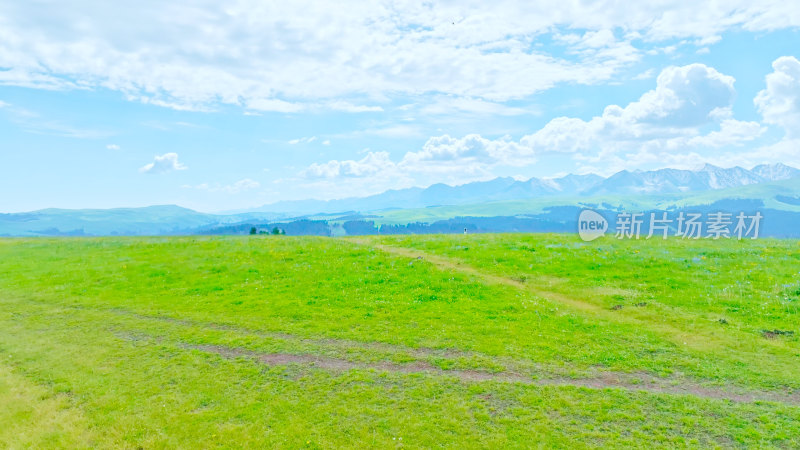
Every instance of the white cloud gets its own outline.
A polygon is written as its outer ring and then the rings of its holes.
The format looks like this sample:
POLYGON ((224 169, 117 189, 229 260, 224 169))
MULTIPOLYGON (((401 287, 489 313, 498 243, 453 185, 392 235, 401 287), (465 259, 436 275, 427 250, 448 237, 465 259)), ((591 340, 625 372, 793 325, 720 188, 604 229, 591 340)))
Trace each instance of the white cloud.
POLYGON ((322 146, 323 145, 327 146, 331 144, 331 141, 329 140, 325 140, 322 142, 322 146))
POLYGON ((355 136, 364 135, 377 136, 387 138, 407 138, 420 136, 420 131, 418 127, 407 125, 394 125, 367 129, 354 133, 355 136))
POLYGON ((521 143, 530 148, 535 148, 540 151, 567 152, 574 152, 591 148, 596 142, 592 134, 602 127, 594 118, 590 123, 577 118, 559 117, 548 122, 543 128, 532 134, 522 137, 521 143))
POLYGON ((175 170, 184 170, 188 168, 178 161, 178 153, 167 153, 159 156, 155 156, 154 161, 138 169, 142 173, 155 174, 169 172, 175 170))
MULTIPOLYGON (((278 99, 259 98, 247 101, 246 106, 252 110, 267 112, 289 113, 312 112, 337 111, 352 113, 379 112, 384 111, 381 106, 358 105, 345 101, 341 100, 326 102, 290 102, 278 99)), ((250 111, 246 111, 245 114, 252 115, 257 113, 250 111)))
MULTIPOLYGON (((521 139, 522 144, 537 151, 570 152, 585 152, 617 149, 621 150, 648 145, 657 145, 678 137, 692 137, 698 134, 698 128, 729 117, 731 105, 735 96, 734 79, 702 64, 693 64, 683 67, 668 67, 661 72, 656 81, 656 88, 643 94, 638 100, 624 107, 613 105, 606 107, 602 115, 587 121, 575 118, 563 117, 555 118, 538 131, 521 139)), ((729 140, 736 136, 733 128, 735 124, 731 122, 728 129, 722 131, 729 140)))
POLYGON ((657 79, 657 86, 655 90, 645 93, 638 102, 632 103, 622 111, 620 117, 644 123, 651 123, 658 126, 673 127, 690 127, 705 124, 721 110, 730 108, 735 94, 733 77, 721 74, 713 68, 700 64, 693 64, 681 67, 669 67, 663 70, 657 79))
POLYGON ((713 131, 706 135, 693 137, 687 140, 686 144, 693 147, 703 147, 718 148, 739 145, 754 140, 763 134, 767 130, 760 123, 751 121, 747 122, 733 119, 726 119, 721 122, 719 131, 713 131))
POLYGON ((800 139, 784 139, 779 142, 762 146, 757 148, 754 151, 732 156, 744 159, 751 165, 765 163, 787 163, 796 167, 796 163, 800 149, 800 139))
POLYGON ((782 162, 791 164, 795 161, 800 153, 800 61, 794 56, 784 56, 776 59, 772 64, 773 71, 766 76, 766 87, 757 94, 754 100, 754 104, 761 115, 764 123, 777 126, 783 129, 785 134, 781 140, 760 146, 749 152, 730 156, 738 163, 744 160, 747 164, 770 163, 782 162))
POLYGON ((654 75, 654 69, 650 68, 638 74, 631 79, 636 80, 644 80, 651 79, 654 75))
POLYGON ((396 95, 438 94, 495 102, 523 98, 561 83, 590 84, 612 80, 654 42, 684 38, 699 45, 712 45, 723 32, 731 30, 761 31, 800 26, 800 9, 791 2, 734 0, 709 4, 676 0, 667 8, 657 2, 552 2, 543 0, 521 3, 501 0, 490 4, 464 2, 364 2, 352 0, 337 3, 239 1, 231 3, 186 3, 143 0, 135 5, 87 2, 53 3, 44 8, 28 2, 7 3, 0 14, 0 68, 0 84, 56 89, 104 88, 123 92, 129 99, 177 109, 208 110, 223 105, 239 105, 249 110, 296 113, 316 108, 355 112, 379 111, 381 107, 360 105, 354 99, 382 101, 396 95), (567 28, 572 33, 563 37, 564 53, 549 54, 536 44, 541 37, 567 28))
POLYGON ((793 56, 784 56, 775 60, 772 65, 774 71, 766 76, 766 88, 758 93, 754 101, 757 108, 763 117, 765 123, 777 125, 785 129, 788 139, 800 138, 800 61, 793 56))
POLYGON ((381 123, 371 127, 354 131, 332 135, 332 137, 345 139, 378 136, 384 138, 414 138, 423 137, 422 132, 418 126, 403 124, 388 125, 381 123))
POLYGON ((694 44, 698 46, 706 46, 715 44, 721 41, 722 40, 721 36, 717 35, 710 35, 712 36, 707 36, 703 38, 696 40, 694 44))
POLYGON ((0 85, 8 85, 50 90, 77 89, 81 87, 74 83, 59 77, 58 75, 52 75, 39 72, 34 72, 28 68, 11 67, 9 70, 0 70, 0 85))
POLYGON ((0 106, 8 117, 10 121, 23 131, 32 134, 49 135, 80 139, 97 139, 109 137, 112 133, 107 131, 77 127, 59 120, 44 117, 38 112, 23 108, 0 101, 0 106))
POLYGON ((301 104, 289 102, 278 99, 273 99, 258 98, 247 101, 246 105, 248 108, 260 111, 288 113, 296 113, 304 110, 305 106, 301 104))
POLYGON ((322 109, 328 109, 336 111, 348 112, 352 113, 373 112, 382 112, 383 108, 379 106, 356 105, 346 101, 333 101, 335 102, 330 102, 323 106, 322 109))
POLYGON ((107 146, 106 144, 106 149, 111 150, 120 150, 120 146, 115 144, 108 144, 107 146))
POLYGON ((291 140, 287 142, 292 145, 303 144, 307 144, 312 142, 316 140, 316 136, 313 136, 309 137, 304 137, 291 140))
POLYGON ((491 168, 505 164, 527 165, 534 161, 532 153, 509 138, 490 140, 477 135, 468 135, 462 138, 454 138, 447 135, 429 138, 420 151, 407 153, 398 161, 393 161, 388 152, 368 152, 365 157, 359 160, 332 160, 325 163, 314 163, 299 173, 302 180, 310 181, 312 186, 335 192, 344 192, 348 189, 361 193, 375 191, 377 186, 388 187, 409 186, 415 184, 424 185, 445 180, 452 183, 492 178, 491 168))
POLYGON ((501 116, 512 116, 526 114, 539 114, 538 110, 507 106, 500 103, 487 101, 477 98, 441 96, 419 109, 422 114, 441 115, 451 115, 462 112, 482 115, 501 116))
POLYGON ((366 156, 360 160, 333 160, 320 164, 315 163, 311 165, 302 172, 301 175, 308 178, 326 178, 349 177, 363 177, 372 176, 378 173, 396 169, 396 164, 392 162, 387 152, 368 152, 366 156))
POLYGON ((578 56, 587 61, 591 61, 600 62, 605 61, 617 65, 634 62, 638 60, 641 52, 632 45, 628 39, 619 40, 610 29, 605 28, 595 31, 587 31, 582 34, 573 33, 569 34, 555 34, 554 39, 568 45, 568 53, 578 56))
POLYGON ((642 165, 671 163, 676 166, 693 166, 704 160, 724 157, 719 150, 752 142, 766 131, 758 122, 740 121, 732 117, 731 107, 735 94, 733 78, 702 64, 692 64, 681 67, 668 67, 658 75, 655 87, 626 106, 608 105, 602 114, 588 120, 566 117, 557 117, 535 132, 516 140, 507 136, 491 140, 474 133, 460 138, 445 135, 429 138, 420 150, 408 152, 401 158, 393 161, 386 152, 371 153, 361 160, 332 161, 312 165, 300 174, 307 179, 378 178, 384 179, 424 180, 447 176, 460 182, 489 177, 497 167, 524 167, 532 164, 548 152, 567 153, 582 167, 599 167, 607 170, 642 165), (709 158, 708 150, 716 152, 709 158))
POLYGON ((475 133, 461 138, 453 138, 447 135, 430 138, 423 146, 421 151, 406 153, 399 165, 411 171, 422 172, 431 170, 436 171, 448 171, 459 170, 464 166, 489 166, 499 164, 524 164, 532 162, 533 154, 530 149, 515 142, 508 137, 495 140, 486 139, 475 133))

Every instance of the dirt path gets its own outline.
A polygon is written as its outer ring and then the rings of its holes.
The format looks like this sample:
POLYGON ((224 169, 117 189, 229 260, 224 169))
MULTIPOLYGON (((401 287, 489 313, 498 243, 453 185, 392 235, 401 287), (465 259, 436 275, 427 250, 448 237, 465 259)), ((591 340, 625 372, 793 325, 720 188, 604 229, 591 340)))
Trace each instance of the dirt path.
POLYGON ((271 353, 260 353, 245 349, 213 345, 182 345, 186 348, 216 354, 227 359, 247 358, 271 366, 297 364, 330 371, 346 371, 356 369, 362 369, 405 374, 419 373, 428 375, 455 378, 463 382, 485 382, 490 381, 545 386, 569 386, 596 389, 618 389, 658 394, 687 395, 711 399, 745 402, 765 401, 800 406, 800 392, 778 392, 735 390, 728 388, 705 386, 685 380, 678 382, 674 380, 659 378, 643 373, 629 373, 599 372, 597 376, 586 378, 536 378, 512 372, 486 372, 474 370, 444 370, 425 361, 415 361, 404 364, 385 361, 369 364, 325 356, 305 354, 271 353))
MULTIPOLYGON (((650 313, 641 309, 610 310, 593 303, 539 287, 534 282, 524 282, 506 277, 484 272, 455 260, 419 250, 376 243, 365 239, 349 238, 345 241, 358 245, 370 247, 397 256, 425 261, 442 270, 458 272, 480 280, 488 284, 502 285, 516 288, 557 304, 564 305, 575 310, 587 313, 591 316, 618 323, 632 324, 652 332, 682 348, 690 348, 700 351, 723 351, 731 345, 731 341, 713 333, 706 333, 695 328, 689 329, 682 329, 665 322, 665 316, 655 313, 650 313)), ((786 348, 781 342, 764 340, 762 346, 786 348)))
POLYGON ((493 284, 500 284, 526 290, 540 297, 554 300, 580 310, 587 311, 597 314, 606 310, 594 304, 576 299, 557 293, 538 289, 529 284, 524 283, 517 280, 480 271, 471 266, 465 265, 448 258, 423 252, 418 250, 373 243, 352 238, 351 242, 355 242, 361 245, 370 246, 391 254, 416 259, 421 259, 430 263, 441 269, 452 270, 478 278, 493 284))
MULTIPOLYGON (((341 358, 313 354, 261 353, 246 349, 212 345, 199 345, 181 344, 182 347, 216 354, 229 359, 244 357, 269 365, 297 364, 332 371, 344 371, 354 369, 367 369, 397 373, 421 373, 435 376, 452 377, 465 382, 505 382, 551 386, 569 386, 602 389, 610 388, 677 395, 689 395, 712 399, 724 399, 740 402, 766 401, 800 406, 800 391, 782 391, 750 390, 735 386, 708 386, 684 377, 658 377, 644 372, 632 373, 597 371, 581 377, 566 377, 546 371, 524 369, 507 360, 505 370, 498 372, 479 370, 444 370, 423 359, 431 356, 446 357, 468 356, 474 353, 436 349, 412 348, 383 343, 355 341, 343 339, 301 337, 288 334, 247 329, 229 325, 205 323, 167 317, 138 315, 122 310, 114 312, 133 316, 139 319, 164 321, 183 326, 209 328, 237 333, 254 334, 277 339, 302 342, 337 349, 360 348, 392 352, 403 352, 419 359, 403 364, 386 361, 363 363, 341 358)), ((622 320, 618 311, 614 311, 558 293, 540 289, 533 284, 483 272, 445 257, 406 248, 395 247, 347 239, 360 245, 366 245, 391 254, 416 260, 423 260, 441 269, 462 273, 491 284, 498 284, 524 290, 537 296, 597 316, 616 321, 622 320)), ((656 323, 657 329, 677 342, 693 342, 686 331, 656 323)), ((646 328, 652 330, 654 324, 633 318, 646 328)), ((707 339, 701 335, 695 339, 707 339)))
MULTIPOLYGON (((369 362, 361 362, 339 357, 311 353, 259 352, 244 348, 182 342, 175 343, 181 348, 216 354, 227 359, 246 358, 271 366, 294 364, 337 372, 355 369, 372 370, 404 374, 419 373, 435 376, 450 377, 465 382, 503 382, 529 384, 545 386, 570 386, 594 389, 618 389, 678 395, 690 395, 712 399, 725 399, 738 402, 766 401, 800 406, 800 391, 780 390, 752 390, 733 385, 719 386, 704 385, 690 378, 676 376, 660 377, 644 372, 619 372, 592 370, 581 376, 565 376, 536 365, 518 365, 514 359, 502 358, 499 362, 505 368, 499 371, 481 370, 443 369, 424 359, 432 356, 438 359, 483 354, 445 349, 413 348, 386 343, 357 341, 345 339, 304 337, 281 333, 259 331, 219 324, 192 321, 156 316, 148 316, 117 310, 116 313, 128 315, 140 320, 155 320, 192 328, 207 328, 236 333, 253 334, 277 339, 315 344, 327 348, 348 350, 356 348, 407 353, 418 359, 403 363, 381 360, 369 362)), ((148 341, 166 343, 165 339, 138 332, 110 330, 119 339, 140 342, 148 341)))

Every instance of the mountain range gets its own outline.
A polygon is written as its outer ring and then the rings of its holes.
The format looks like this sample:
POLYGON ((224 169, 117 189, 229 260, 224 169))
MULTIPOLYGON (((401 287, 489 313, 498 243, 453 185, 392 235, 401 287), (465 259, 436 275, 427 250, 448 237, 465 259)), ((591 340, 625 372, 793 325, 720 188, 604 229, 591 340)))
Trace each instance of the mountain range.
MULTIPOLYGON (((454 186, 443 184, 388 191, 367 197, 325 201, 319 200, 284 201, 233 214, 208 214, 173 205, 153 206, 142 208, 89 209, 80 210, 48 209, 23 213, 0 214, 0 236, 73 235, 146 235, 242 232, 255 225, 265 228, 277 224, 305 234, 305 230, 329 230, 332 234, 346 222, 359 221, 399 225, 420 222, 429 223, 467 217, 496 218, 487 231, 494 230, 499 219, 505 227, 509 222, 505 218, 538 216, 554 230, 561 230, 575 207, 593 206, 607 208, 671 209, 713 204, 728 200, 800 215, 800 170, 783 164, 760 165, 748 170, 740 167, 722 168, 708 164, 698 170, 663 169, 650 171, 621 171, 607 178, 592 174, 522 180, 506 177, 454 186), (562 215, 552 215, 553 208, 561 208, 562 215), (313 221, 326 223, 321 227, 313 221)), ((793 235, 782 228, 774 235, 793 235)), ((783 227, 794 227, 795 218, 783 227)))
POLYGON ((417 187, 398 190, 391 190, 373 196, 324 201, 318 200, 283 201, 266 205, 249 211, 279 213, 298 215, 341 212, 346 211, 375 211, 397 208, 402 209, 449 205, 459 205, 540 197, 663 194, 698 192, 785 180, 800 176, 800 169, 779 163, 758 165, 750 170, 739 167, 723 168, 707 164, 698 170, 663 169, 650 171, 621 171, 607 178, 595 174, 579 175, 572 174, 558 178, 532 178, 522 181, 506 177, 454 186, 443 184, 435 184, 423 189, 417 187))

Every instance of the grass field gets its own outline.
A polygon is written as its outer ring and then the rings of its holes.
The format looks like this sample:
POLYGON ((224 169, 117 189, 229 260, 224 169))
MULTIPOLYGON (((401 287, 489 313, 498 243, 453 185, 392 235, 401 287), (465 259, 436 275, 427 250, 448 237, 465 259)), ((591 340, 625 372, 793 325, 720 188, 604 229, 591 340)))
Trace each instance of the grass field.
POLYGON ((758 447, 800 448, 800 242, 792 240, 619 241, 608 238, 585 244, 572 235, 489 234, 485 235, 366 237, 362 238, 220 237, 51 239, 2 239, 0 250, 0 447, 111 447, 142 448, 281 447, 304 448, 361 447, 593 447, 597 446, 758 447))

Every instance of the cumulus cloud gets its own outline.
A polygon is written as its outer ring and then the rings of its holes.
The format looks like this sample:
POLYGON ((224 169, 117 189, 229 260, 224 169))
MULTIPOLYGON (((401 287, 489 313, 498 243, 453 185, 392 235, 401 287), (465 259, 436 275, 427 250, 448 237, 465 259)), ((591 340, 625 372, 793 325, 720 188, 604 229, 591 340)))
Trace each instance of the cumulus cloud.
POLYGON ((734 120, 731 107, 736 94, 733 78, 703 64, 692 64, 681 67, 669 67, 663 70, 656 79, 656 87, 625 107, 610 104, 601 114, 587 121, 575 118, 562 117, 554 119, 538 131, 521 139, 521 143, 532 148, 534 152, 560 152, 571 153, 574 160, 580 165, 608 168, 606 173, 627 168, 650 166, 693 167, 704 161, 722 161, 730 156, 730 147, 742 146, 762 136, 766 130, 759 122, 734 120))
MULTIPOLYGON (((681 67, 668 67, 659 74, 656 81, 656 88, 643 94, 638 100, 623 107, 612 105, 606 107, 602 114, 587 121, 581 119, 565 117, 555 118, 538 131, 521 139, 522 144, 536 151, 566 152, 570 153, 629 148, 647 143, 651 145, 668 142, 672 138, 697 136, 699 127, 727 118, 731 115, 731 106, 735 96, 734 79, 702 64, 693 64, 681 67)), ((723 132, 730 140, 736 136, 734 129, 735 123, 731 122, 723 132)), ((751 135, 738 134, 748 140, 751 135)), ((749 127, 748 131, 761 133, 749 127)), ((736 131, 742 131, 741 125, 736 131)))
POLYGON ((766 76, 766 88, 758 93, 754 102, 765 123, 777 125, 784 129, 788 138, 793 139, 800 139, 800 61, 791 55, 777 58, 772 65, 774 71, 766 76))
POLYGON ((488 173, 487 168, 502 164, 514 164, 523 165, 532 163, 534 159, 531 151, 508 137, 494 140, 488 139, 476 134, 472 134, 459 138, 446 135, 429 138, 419 151, 406 153, 398 162, 393 161, 388 152, 368 152, 366 156, 359 160, 332 160, 325 163, 315 163, 303 170, 300 175, 308 179, 362 178, 379 176, 383 178, 398 177, 412 178, 420 174, 453 175, 472 177, 477 174, 484 176, 488 173))
POLYGON ((651 43, 678 38, 700 45, 712 44, 726 30, 762 31, 800 26, 800 13, 792 2, 735 0, 707 5, 689 1, 674 1, 666 11, 660 3, 604 1, 594 3, 535 1, 522 3, 501 1, 490 5, 468 2, 365 2, 350 0, 328 4, 317 2, 267 2, 244 0, 232 3, 198 2, 190 3, 143 0, 135 5, 84 2, 52 3, 46 9, 25 1, 3 5, 0 23, 0 84, 53 89, 105 88, 120 91, 130 99, 176 109, 207 110, 222 105, 238 105, 254 111, 296 113, 318 108, 355 112, 379 111, 381 107, 362 105, 356 99, 382 100, 395 95, 413 96, 430 93, 495 102, 524 98, 563 82, 590 84, 611 80, 639 57, 651 43), (565 51, 552 54, 536 45, 542 37, 564 29, 576 31, 561 38, 565 51))
POLYGON ((736 120, 732 116, 731 106, 735 97, 734 78, 702 64, 693 64, 681 67, 667 67, 656 78, 654 88, 626 106, 608 105, 600 115, 587 120, 568 117, 557 117, 538 130, 517 140, 507 136, 492 140, 477 134, 455 137, 444 135, 429 138, 419 150, 407 152, 402 158, 393 161, 386 152, 373 152, 360 160, 331 161, 312 165, 301 173, 307 179, 325 179, 371 177, 379 174, 385 178, 392 176, 419 179, 428 174, 461 176, 463 181, 484 177, 497 167, 521 167, 532 164, 548 153, 567 153, 581 166, 621 167, 670 162, 676 165, 694 165, 706 158, 700 152, 743 145, 756 139, 766 131, 758 122, 736 120))
POLYGON ((141 173, 154 174, 164 173, 172 171, 183 170, 187 169, 187 167, 178 161, 178 154, 173 152, 155 156, 154 161, 138 169, 141 173))
POLYGON ((471 134, 461 138, 455 138, 445 135, 428 139, 420 151, 407 153, 399 164, 411 170, 425 171, 432 169, 440 172, 442 168, 458 170, 458 166, 474 164, 491 165, 501 163, 531 163, 533 154, 530 149, 515 142, 509 137, 493 140, 488 139, 476 134, 471 134), (521 161, 528 157, 528 161, 521 161))
POLYGON ((733 119, 726 119, 721 122, 719 130, 710 132, 706 135, 693 137, 687 140, 686 144, 693 147, 703 147, 718 148, 730 146, 741 145, 757 138, 763 134, 766 130, 760 123, 751 121, 741 121, 733 119))
POLYGON ((766 87, 755 96, 754 103, 757 109, 762 116, 764 123, 776 126, 784 130, 784 137, 778 141, 759 146, 741 157, 755 163, 780 162, 791 162, 796 160, 800 146, 800 61, 794 56, 783 56, 775 60, 772 65, 773 71, 766 76, 766 87))
POLYGON ((116 144, 108 144, 107 146, 106 144, 106 149, 111 150, 120 150, 120 146, 116 144))
POLYGON ((691 127, 704 124, 728 111, 735 95, 734 78, 720 73, 713 68, 700 64, 693 64, 682 67, 670 67, 662 71, 658 77, 656 89, 643 95, 638 102, 632 103, 619 114, 624 120, 630 120, 667 127, 691 127))
POLYGON ((366 156, 359 160, 332 160, 322 164, 312 164, 301 173, 302 176, 310 178, 362 177, 371 176, 381 172, 385 172, 396 168, 396 164, 392 162, 387 152, 368 152, 366 156))

